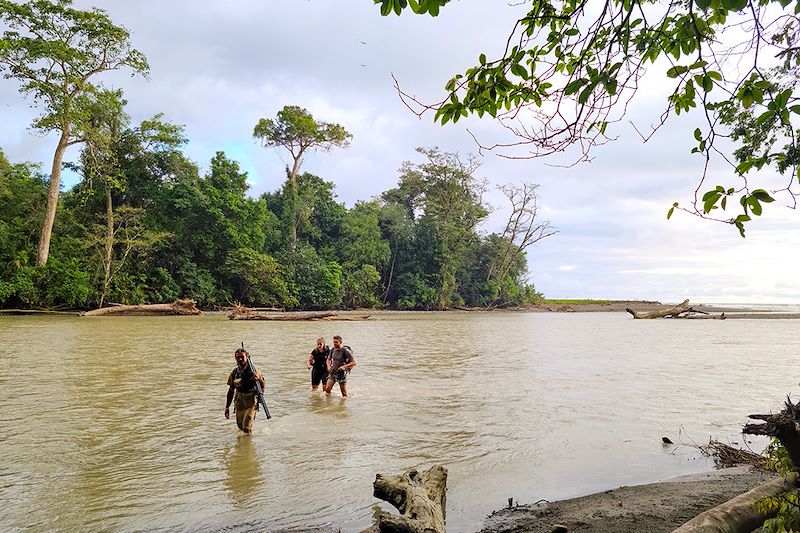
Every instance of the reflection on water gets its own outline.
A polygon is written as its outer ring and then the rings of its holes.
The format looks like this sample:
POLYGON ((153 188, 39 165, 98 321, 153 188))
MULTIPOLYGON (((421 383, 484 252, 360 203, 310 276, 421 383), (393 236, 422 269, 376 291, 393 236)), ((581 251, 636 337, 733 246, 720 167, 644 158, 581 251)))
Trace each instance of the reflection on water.
POLYGON ((748 413, 778 408, 785 394, 797 394, 795 321, 633 321, 625 314, 384 313, 367 322, 305 323, 231 322, 222 317, 0 317, 0 525, 10 530, 231 531, 319 528, 359 531, 371 523, 373 510, 372 483, 377 472, 394 473, 441 464, 449 470, 447 506, 449 532, 477 531, 484 516, 513 498, 521 503, 566 497, 623 484, 646 482, 710 468, 692 447, 662 448, 661 437, 704 444, 709 437, 735 441, 748 413), (267 380, 267 398, 273 418, 256 417, 255 434, 246 438, 222 414, 233 352, 243 339, 267 380), (360 362, 348 379, 349 399, 311 391, 305 360, 317 337, 341 334, 360 362))
POLYGON ((223 463, 226 471, 225 488, 229 491, 232 503, 239 507, 246 507, 252 497, 256 495, 257 490, 262 483, 263 473, 252 436, 242 434, 234 443, 226 445, 223 455, 223 463))

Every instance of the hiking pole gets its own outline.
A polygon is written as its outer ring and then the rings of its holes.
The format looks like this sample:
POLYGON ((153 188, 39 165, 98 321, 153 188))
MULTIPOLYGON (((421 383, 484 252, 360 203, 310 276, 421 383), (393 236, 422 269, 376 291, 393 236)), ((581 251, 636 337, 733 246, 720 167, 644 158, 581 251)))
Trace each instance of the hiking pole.
MULTIPOLYGON (((267 419, 271 419, 271 416, 264 397, 263 390, 259 381, 255 379, 255 369, 252 363, 250 355, 248 353, 247 361, 248 367, 254 378, 257 392, 258 400, 260 404, 263 408, 267 419)), ((242 340, 241 346, 244 350, 244 344, 242 340)))

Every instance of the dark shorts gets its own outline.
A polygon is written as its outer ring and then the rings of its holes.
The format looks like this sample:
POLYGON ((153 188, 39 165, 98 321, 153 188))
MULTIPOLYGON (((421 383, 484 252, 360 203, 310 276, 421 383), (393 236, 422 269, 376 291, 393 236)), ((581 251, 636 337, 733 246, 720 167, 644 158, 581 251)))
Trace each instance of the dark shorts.
POLYGON ((317 386, 321 383, 325 383, 328 378, 328 373, 326 368, 322 367, 312 366, 311 373, 311 382, 312 386, 317 386))
POLYGON ((346 383, 349 372, 342 370, 330 374, 328 377, 328 381, 334 381, 338 383, 346 383))

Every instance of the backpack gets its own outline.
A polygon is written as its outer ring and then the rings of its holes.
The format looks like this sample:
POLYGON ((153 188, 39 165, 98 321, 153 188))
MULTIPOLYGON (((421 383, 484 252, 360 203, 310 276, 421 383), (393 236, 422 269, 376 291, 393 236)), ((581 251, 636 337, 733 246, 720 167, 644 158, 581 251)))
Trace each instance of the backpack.
MULTIPOLYGON (((352 361, 353 356, 353 352, 352 348, 348 345, 347 345, 342 344, 342 349, 347 349, 350 353, 350 359, 346 361, 345 360, 345 364, 350 363, 348 362, 352 361)), ((345 372, 349 374, 352 369, 347 369, 345 372)), ((333 349, 334 348, 330 349, 333 350, 333 349)))

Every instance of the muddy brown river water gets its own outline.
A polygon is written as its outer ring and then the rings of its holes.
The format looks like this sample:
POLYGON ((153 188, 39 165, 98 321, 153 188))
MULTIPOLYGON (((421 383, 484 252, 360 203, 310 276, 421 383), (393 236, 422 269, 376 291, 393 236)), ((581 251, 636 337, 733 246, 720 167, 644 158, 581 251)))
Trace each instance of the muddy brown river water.
POLYGON ((709 438, 741 443, 739 430, 749 413, 777 410, 786 394, 798 395, 797 320, 635 321, 623 313, 384 313, 364 322, 231 322, 221 315, 194 317, 0 317, 0 530, 61 531, 253 531, 318 528, 357 531, 370 524, 373 509, 372 484, 375 475, 440 463, 449 470, 447 513, 449 532, 478 531, 485 516, 513 498, 521 503, 564 498, 622 485, 654 481, 711 468, 692 446, 661 447, 662 435, 686 444, 705 444, 709 438), (257 418, 255 436, 242 437, 222 413, 233 351, 243 340, 268 381, 267 398, 273 419, 257 418), (318 336, 343 335, 360 363, 350 376, 348 400, 311 393, 304 361, 318 336))

